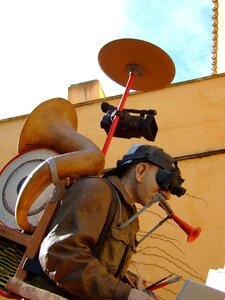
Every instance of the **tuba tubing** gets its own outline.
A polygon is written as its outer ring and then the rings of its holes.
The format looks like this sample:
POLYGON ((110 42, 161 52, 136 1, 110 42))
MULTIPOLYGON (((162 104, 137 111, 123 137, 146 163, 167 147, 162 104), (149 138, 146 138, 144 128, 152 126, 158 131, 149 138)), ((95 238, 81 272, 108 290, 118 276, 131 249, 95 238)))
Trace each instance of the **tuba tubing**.
MULTIPOLYGON (((59 178, 63 180, 68 177, 77 178, 81 176, 88 176, 99 175, 103 171, 105 159, 103 154, 96 144, 86 137, 80 134, 76 131, 77 127, 77 118, 75 109, 69 101, 61 98, 55 98, 46 101, 39 105, 31 114, 26 121, 21 133, 19 145, 19 152, 24 152, 33 148, 42 148, 44 147, 52 149, 60 154, 54 156, 55 161, 59 178)), ((47 161, 45 161, 32 171, 25 181, 18 195, 15 212, 16 220, 20 228, 27 232, 31 231, 33 227, 29 222, 27 216, 32 205, 40 194, 52 181, 52 177, 49 166, 47 161)))

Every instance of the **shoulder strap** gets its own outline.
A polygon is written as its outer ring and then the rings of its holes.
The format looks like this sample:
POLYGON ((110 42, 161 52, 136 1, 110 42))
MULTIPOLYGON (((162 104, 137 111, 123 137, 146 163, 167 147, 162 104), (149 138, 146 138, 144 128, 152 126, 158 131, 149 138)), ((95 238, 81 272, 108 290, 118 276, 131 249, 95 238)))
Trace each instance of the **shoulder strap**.
POLYGON ((111 227, 116 213, 118 209, 119 202, 118 199, 118 195, 116 192, 115 188, 110 181, 106 178, 103 179, 108 183, 108 184, 111 190, 112 195, 112 199, 107 216, 106 221, 97 242, 92 250, 92 255, 95 257, 99 257, 100 254, 105 242, 107 234, 111 227))

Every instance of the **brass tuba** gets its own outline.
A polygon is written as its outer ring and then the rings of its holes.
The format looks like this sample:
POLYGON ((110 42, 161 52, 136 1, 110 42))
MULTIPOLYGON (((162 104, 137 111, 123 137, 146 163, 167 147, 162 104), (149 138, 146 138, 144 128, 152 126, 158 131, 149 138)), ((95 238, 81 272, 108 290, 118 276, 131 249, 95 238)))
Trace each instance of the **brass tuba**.
MULTIPOLYGON (((62 98, 53 98, 42 103, 34 109, 25 122, 20 135, 18 149, 19 154, 38 148, 46 148, 54 150, 59 154, 53 157, 59 179, 64 179, 70 177, 75 178, 81 176, 100 175, 104 167, 104 157, 101 150, 90 140, 77 132, 77 117, 76 112, 73 106, 69 101, 62 98)), ((38 196, 52 181, 52 175, 47 159, 35 168, 27 178, 24 183, 18 195, 15 213, 16 220, 20 228, 28 232, 32 227, 27 218, 30 209, 35 200, 38 196)))

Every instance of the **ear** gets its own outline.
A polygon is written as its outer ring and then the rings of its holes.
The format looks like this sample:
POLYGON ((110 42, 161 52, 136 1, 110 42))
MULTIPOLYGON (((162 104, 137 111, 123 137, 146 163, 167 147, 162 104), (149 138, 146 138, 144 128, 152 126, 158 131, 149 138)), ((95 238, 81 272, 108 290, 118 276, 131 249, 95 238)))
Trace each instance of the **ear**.
POLYGON ((137 182, 139 182, 140 183, 145 175, 147 171, 148 167, 147 169, 147 164, 142 162, 136 165, 136 167, 135 172, 136 170, 136 178, 137 182))

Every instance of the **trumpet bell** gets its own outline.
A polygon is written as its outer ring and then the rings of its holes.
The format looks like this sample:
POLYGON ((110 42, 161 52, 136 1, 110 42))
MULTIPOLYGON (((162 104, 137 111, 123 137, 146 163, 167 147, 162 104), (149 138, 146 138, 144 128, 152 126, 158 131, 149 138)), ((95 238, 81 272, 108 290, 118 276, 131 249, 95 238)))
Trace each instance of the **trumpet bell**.
POLYGON ((187 242, 191 242, 197 239, 201 232, 201 228, 199 227, 194 228, 183 220, 179 218, 179 217, 174 214, 173 213, 172 218, 180 227, 187 235, 188 236, 187 241, 187 242))

